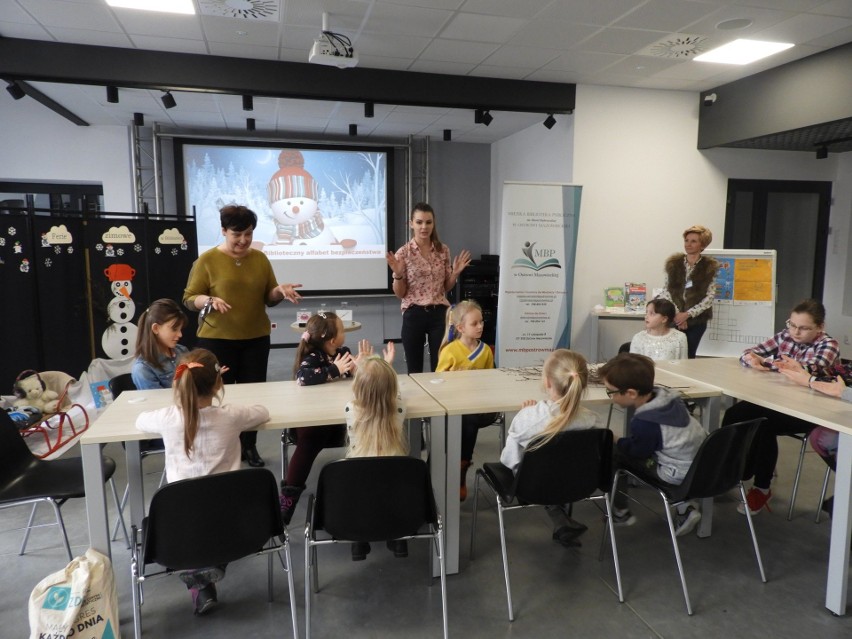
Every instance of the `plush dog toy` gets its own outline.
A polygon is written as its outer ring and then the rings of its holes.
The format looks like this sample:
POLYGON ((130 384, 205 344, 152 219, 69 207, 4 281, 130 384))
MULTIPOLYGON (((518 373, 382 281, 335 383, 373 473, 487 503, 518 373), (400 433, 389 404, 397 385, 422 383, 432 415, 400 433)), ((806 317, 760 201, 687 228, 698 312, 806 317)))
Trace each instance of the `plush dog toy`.
POLYGON ((57 392, 48 389, 38 372, 32 370, 28 370, 21 373, 16 380, 13 389, 14 393, 17 398, 14 402, 14 407, 33 406, 45 414, 55 413, 59 403, 57 392))

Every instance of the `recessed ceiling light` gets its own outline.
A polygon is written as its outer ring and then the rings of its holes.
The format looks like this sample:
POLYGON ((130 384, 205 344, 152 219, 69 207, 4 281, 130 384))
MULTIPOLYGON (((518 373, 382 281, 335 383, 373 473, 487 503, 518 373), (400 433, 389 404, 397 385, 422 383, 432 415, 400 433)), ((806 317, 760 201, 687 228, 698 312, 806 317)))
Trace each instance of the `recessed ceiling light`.
POLYGON ((748 64, 795 46, 790 43, 769 42, 744 39, 738 39, 734 41, 695 57, 693 60, 703 62, 711 62, 740 65, 748 64))
POLYGON ((195 8, 192 0, 106 0, 107 5, 117 8, 124 8, 182 14, 187 14, 191 15, 195 14, 195 8))
POLYGON ((731 19, 720 22, 716 25, 716 29, 721 30, 737 30, 746 28, 752 26, 754 20, 747 18, 738 18, 736 19, 731 19))

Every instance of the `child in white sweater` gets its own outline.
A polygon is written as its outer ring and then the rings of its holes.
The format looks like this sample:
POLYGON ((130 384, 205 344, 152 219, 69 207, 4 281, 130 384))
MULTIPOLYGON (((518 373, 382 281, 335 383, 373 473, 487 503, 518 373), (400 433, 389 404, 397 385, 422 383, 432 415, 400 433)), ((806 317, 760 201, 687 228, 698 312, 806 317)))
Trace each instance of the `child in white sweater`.
POLYGON ((630 346, 630 353, 644 355, 654 360, 686 359, 688 354, 686 334, 672 327, 676 310, 674 305, 671 301, 657 297, 646 305, 645 324, 645 330, 638 333, 633 337, 630 346))

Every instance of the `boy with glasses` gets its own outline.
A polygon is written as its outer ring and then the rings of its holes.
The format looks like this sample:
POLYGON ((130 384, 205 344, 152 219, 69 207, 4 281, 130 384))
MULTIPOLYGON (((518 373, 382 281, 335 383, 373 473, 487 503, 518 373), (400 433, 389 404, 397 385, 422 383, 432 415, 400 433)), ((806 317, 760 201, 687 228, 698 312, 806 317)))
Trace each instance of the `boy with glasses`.
MULTIPOLYGON (((655 368, 652 359, 638 354, 622 353, 602 366, 598 372, 607 394, 617 406, 634 409, 634 415, 630 422, 628 435, 619 439, 615 444, 614 465, 642 475, 653 475, 671 485, 681 485, 706 434, 698 421, 690 415, 680 395, 672 390, 654 385, 655 368)), ((613 524, 623 526, 633 525, 636 519, 629 511, 626 478, 622 477, 615 489, 613 500, 613 524)), ((676 520, 676 535, 681 536, 693 530, 702 517, 695 502, 679 505, 676 520)))

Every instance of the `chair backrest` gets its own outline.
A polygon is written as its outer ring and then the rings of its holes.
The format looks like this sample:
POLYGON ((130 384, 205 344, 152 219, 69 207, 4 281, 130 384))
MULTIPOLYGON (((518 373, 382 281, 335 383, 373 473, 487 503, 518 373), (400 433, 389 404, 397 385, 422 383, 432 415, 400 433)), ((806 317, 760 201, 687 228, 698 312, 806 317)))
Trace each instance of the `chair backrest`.
POLYGON ((276 479, 269 469, 249 468, 179 481, 162 486, 153 496, 148 516, 143 524, 143 563, 157 563, 170 569, 189 569, 223 564, 257 552, 273 537, 281 534, 283 530, 276 479))
POLYGON ((124 390, 137 390, 137 388, 133 382, 132 377, 130 373, 124 373, 110 379, 108 384, 110 392, 115 400, 124 390))
POLYGON ((743 478, 747 459, 756 430, 766 418, 760 418, 732 424, 711 431, 700 447, 678 492, 677 499, 695 499, 715 496, 726 492, 737 486, 743 478))
POLYGON ((613 436, 611 430, 594 428, 590 429, 562 431, 540 448, 525 451, 518 468, 512 493, 518 500, 525 503, 551 505, 568 503, 584 499, 599 489, 608 493, 612 483, 612 462, 613 436))
POLYGON ((427 465, 423 460, 410 457, 367 457, 338 460, 324 465, 319 477, 314 508, 314 529, 324 530, 334 538, 355 541, 380 541, 415 534, 424 524, 437 522, 437 511, 427 465))
POLYGON ((5 486, 6 482, 16 480, 26 468, 39 461, 32 454, 14 422, 5 410, 0 409, 0 486, 5 486))

